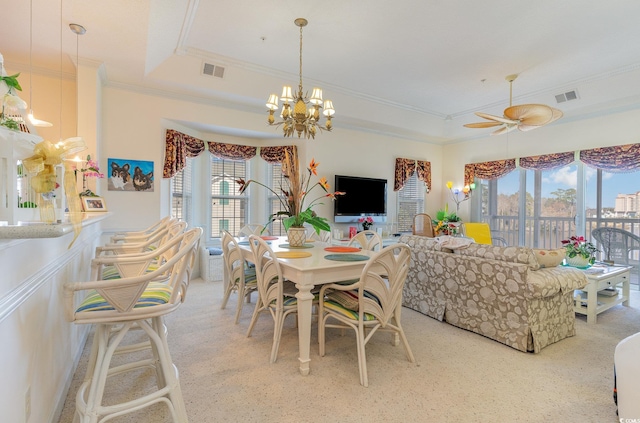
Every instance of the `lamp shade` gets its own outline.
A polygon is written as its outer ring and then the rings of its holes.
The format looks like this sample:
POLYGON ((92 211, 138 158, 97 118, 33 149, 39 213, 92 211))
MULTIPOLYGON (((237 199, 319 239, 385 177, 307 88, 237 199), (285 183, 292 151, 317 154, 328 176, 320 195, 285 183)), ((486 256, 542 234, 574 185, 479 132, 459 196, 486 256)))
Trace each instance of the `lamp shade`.
POLYGON ((315 105, 319 105, 323 103, 322 94, 322 89, 315 87, 313 89, 311 98, 309 100, 310 103, 315 105))
POLYGON ((270 110, 277 110, 279 106, 278 105, 278 99, 277 95, 273 94, 271 94, 266 104, 267 108, 270 110))
POLYGON ((324 109, 323 114, 326 116, 333 116, 335 113, 335 111, 331 100, 325 100, 324 103, 324 109))
POLYGON ((292 93, 291 86, 284 86, 283 89, 281 97, 282 101, 286 102, 291 101, 294 99, 292 93))

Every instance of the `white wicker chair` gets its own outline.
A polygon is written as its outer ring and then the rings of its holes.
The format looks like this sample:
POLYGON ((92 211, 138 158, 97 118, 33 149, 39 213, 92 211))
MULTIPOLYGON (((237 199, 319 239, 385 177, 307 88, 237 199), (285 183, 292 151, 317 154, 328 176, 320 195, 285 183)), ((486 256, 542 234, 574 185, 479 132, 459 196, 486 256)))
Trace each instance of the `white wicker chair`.
POLYGON ((152 251, 164 242, 170 237, 178 233, 184 232, 188 226, 187 222, 174 220, 165 226, 154 232, 146 240, 125 240, 96 247, 95 257, 106 254, 121 254, 142 253, 152 251))
POLYGON ((365 349, 365 345, 377 331, 390 331, 395 333, 402 341, 407 358, 411 362, 415 361, 401 324, 402 294, 410 262, 410 248, 405 244, 397 244, 388 246, 372 256, 365 266, 359 280, 349 285, 337 284, 322 285, 320 293, 318 335, 320 356, 325 356, 325 328, 351 328, 356 332, 360 380, 361 385, 368 387, 368 378, 365 349), (339 323, 326 323, 330 318, 339 323))
POLYGON ((121 232, 115 234, 110 238, 112 243, 121 241, 130 242, 139 242, 144 241, 154 234, 157 231, 170 224, 171 222, 177 220, 168 216, 161 219, 152 225, 145 229, 137 231, 133 231, 121 232))
POLYGON ((238 237, 247 237, 250 235, 269 235, 271 234, 268 228, 263 225, 259 224, 247 224, 241 228, 238 234, 238 237))
POLYGON ((225 308, 232 292, 237 292, 237 303, 235 317, 235 323, 238 323, 245 298, 249 303, 251 294, 257 290, 256 270, 255 267, 249 267, 243 257, 236 239, 227 231, 222 231, 222 240, 223 259, 225 276, 225 292, 221 308, 225 308))
POLYGON ((348 246, 356 246, 366 250, 375 251, 382 249, 382 240, 380 236, 374 231, 370 230, 366 230, 360 232, 349 241, 348 246))
POLYGON ((194 228, 167 241, 161 248, 179 246, 178 250, 155 270, 147 271, 150 264, 149 255, 129 256, 107 256, 96 259, 102 265, 109 261, 123 271, 123 278, 112 280, 96 280, 88 282, 71 282, 64 285, 66 318, 77 324, 96 324, 94 340, 85 378, 76 396, 76 413, 83 423, 97 423, 159 403, 164 403, 170 411, 174 422, 184 423, 188 421, 179 383, 178 372, 170 357, 163 317, 178 308, 185 298, 202 233, 202 228, 194 228), (158 390, 119 404, 103 405, 103 394, 109 377, 145 367, 155 368, 158 390), (122 341, 132 328, 144 331, 150 340, 145 346, 151 346, 150 351, 154 354, 146 359, 136 356, 135 361, 110 367, 111 360, 114 354, 121 354, 142 349, 136 343, 135 348, 121 346, 122 341), (80 305, 75 302, 76 292, 87 292, 80 305))

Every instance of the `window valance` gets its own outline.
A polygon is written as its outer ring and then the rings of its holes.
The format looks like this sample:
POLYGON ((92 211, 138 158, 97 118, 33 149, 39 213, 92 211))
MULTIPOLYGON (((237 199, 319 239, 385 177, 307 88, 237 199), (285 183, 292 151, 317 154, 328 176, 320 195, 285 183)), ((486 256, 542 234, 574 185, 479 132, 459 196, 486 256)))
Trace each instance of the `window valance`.
POLYGON ((613 173, 628 173, 640 170, 640 144, 627 144, 627 145, 589 149, 580 151, 580 160, 588 166, 604 170, 613 173))
POLYGON ((249 160, 255 156, 257 151, 257 147, 243 145, 231 144, 212 142, 208 142, 208 149, 211 154, 218 158, 230 160, 249 160))
POLYGON ((564 153, 558 153, 520 158, 519 163, 521 168, 534 170, 547 170, 565 166, 575 161, 575 152, 566 152, 564 153))
POLYGON ((417 177, 420 181, 424 182, 427 192, 429 192, 431 188, 431 167, 430 162, 411 159, 400 158, 396 158, 395 164, 394 191, 398 191, 402 189, 409 178, 417 171, 417 177))
POLYGON ((297 153, 297 147, 294 145, 290 145, 286 146, 280 146, 260 147, 260 157, 267 162, 272 164, 276 163, 280 163, 284 160, 285 156, 285 151, 288 151, 290 155, 297 153))
POLYGON ((185 167, 187 157, 196 157, 204 151, 205 147, 204 141, 180 132, 173 130, 167 129, 165 139, 165 159, 163 171, 163 178, 171 178, 185 167))
POLYGON ((466 164, 464 170, 464 185, 471 185, 476 177, 482 179, 497 179, 513 171, 516 167, 516 159, 507 159, 505 160, 501 160, 470 164, 466 164))

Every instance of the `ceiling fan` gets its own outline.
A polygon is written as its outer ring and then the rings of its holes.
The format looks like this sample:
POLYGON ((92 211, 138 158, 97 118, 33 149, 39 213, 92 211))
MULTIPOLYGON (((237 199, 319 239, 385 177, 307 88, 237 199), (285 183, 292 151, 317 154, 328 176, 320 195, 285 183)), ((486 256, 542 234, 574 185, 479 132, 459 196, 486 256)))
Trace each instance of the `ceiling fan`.
POLYGON ((557 109, 546 105, 538 104, 525 104, 512 106, 512 84, 518 75, 508 75, 505 79, 510 83, 510 100, 509 107, 504 110, 502 117, 480 112, 474 113, 478 116, 489 120, 489 122, 482 122, 465 124, 464 126, 470 128, 486 128, 499 126, 501 127, 491 133, 491 135, 498 135, 509 132, 517 128, 519 131, 529 131, 543 126, 555 121, 563 116, 563 112, 557 109))

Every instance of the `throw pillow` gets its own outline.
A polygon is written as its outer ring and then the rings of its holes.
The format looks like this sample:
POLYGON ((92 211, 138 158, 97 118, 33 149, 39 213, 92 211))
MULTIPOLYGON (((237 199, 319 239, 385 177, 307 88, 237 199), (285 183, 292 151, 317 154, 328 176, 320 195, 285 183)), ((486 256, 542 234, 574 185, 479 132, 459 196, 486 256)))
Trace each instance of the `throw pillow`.
POLYGON ((555 267, 561 264, 565 257, 566 253, 565 248, 554 249, 556 250, 533 249, 537 261, 541 268, 546 268, 555 267))

